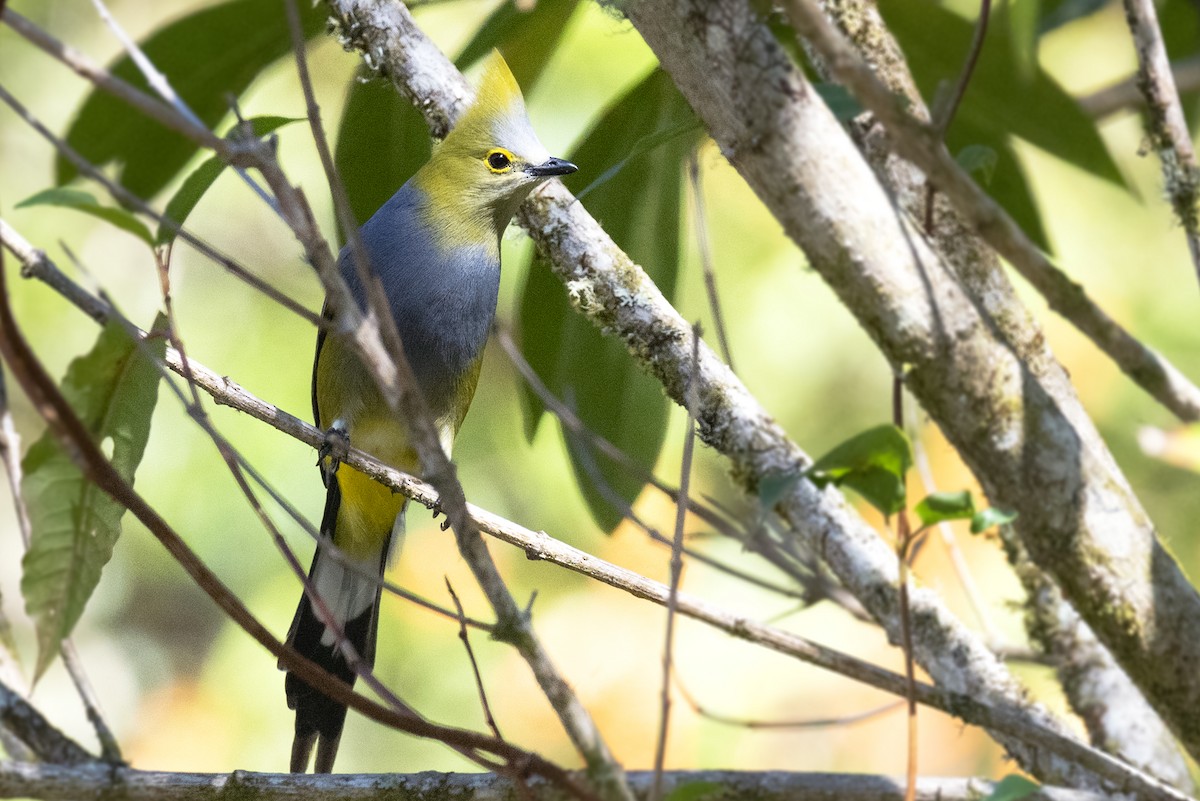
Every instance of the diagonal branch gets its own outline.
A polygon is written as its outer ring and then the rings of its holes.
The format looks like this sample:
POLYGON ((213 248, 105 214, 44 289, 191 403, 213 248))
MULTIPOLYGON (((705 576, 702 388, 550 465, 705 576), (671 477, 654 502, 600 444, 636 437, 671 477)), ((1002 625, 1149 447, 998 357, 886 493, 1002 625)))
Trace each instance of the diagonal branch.
MULTIPOLYGON (((639 267, 624 254, 576 199, 560 185, 550 184, 532 196, 518 216, 557 275, 567 286, 573 305, 607 333, 619 337, 638 362, 660 382, 674 401, 683 405, 691 370, 690 328, 639 267)), ((424 115, 433 132, 440 133, 466 92, 464 79, 419 30, 402 4, 377 0, 332 0, 344 42, 368 55, 369 62, 383 70, 424 115)), ((802 480, 782 503, 781 512, 895 639, 899 637, 895 557, 874 531, 856 516, 836 490, 820 490, 802 480)), ((696 378, 698 395, 697 417, 701 439, 728 457, 737 483, 752 494, 765 476, 800 472, 811 462, 712 351, 702 344, 696 378)), ((934 592, 915 587, 910 594, 915 625, 914 648, 919 662, 941 686, 1024 717, 1032 725, 1060 726, 1043 710, 1030 704, 1009 672, 976 636, 957 622, 934 592)), ((646 16, 658 17, 665 36, 692 28, 712 8, 751 15, 745 5, 697 3, 687 23, 680 24, 672 8, 627 5, 630 10, 646 7, 646 16)), ((1071 777, 1072 782, 1085 782, 1072 765, 1040 756, 1012 737, 1002 741, 1025 767, 1049 777, 1071 777)), ((805 154, 815 160, 822 151, 819 141, 779 147, 778 154, 805 154)), ((770 83, 756 70, 738 92, 751 97, 770 83)), ((731 142, 718 140, 737 161, 747 154, 753 137, 731 142)), ((886 231, 897 230, 892 208, 886 205, 883 221, 871 221, 886 231)), ((699 59, 706 58, 697 42, 689 40, 678 43, 699 59)), ((722 107, 727 116, 737 106, 727 96, 722 107)), ((787 109, 787 102, 775 97, 768 102, 787 109)), ((724 88, 714 75, 709 88, 724 88)), ((844 201, 840 209, 855 208, 855 201, 844 201)), ((844 158, 861 163, 857 151, 844 158)), ((776 163, 767 168, 787 176, 776 163)), ((905 290, 921 295, 920 285, 905 290)))
POLYGON ((1165 188, 1176 216, 1184 229, 1189 251, 1198 280, 1200 277, 1200 217, 1196 206, 1200 196, 1200 169, 1163 39, 1155 6, 1152 0, 1124 0, 1126 18, 1135 46, 1139 66, 1137 84, 1146 101, 1146 129, 1161 162, 1165 188))
MULTIPOLYGON (((958 280, 903 220, 835 119, 760 20, 746 6, 712 6, 690 0, 645 0, 627 7, 628 13, 737 168, 898 370, 907 369, 905 382, 975 472, 993 503, 1019 512, 1018 527, 1034 559, 1057 580, 1068 597, 1192 752, 1200 754, 1200 721, 1189 712, 1200 704, 1200 681, 1160 655, 1170 652, 1187 664, 1200 659, 1200 598, 1170 555, 1157 542, 1153 526, 1076 397, 1063 370, 1044 353, 1024 346, 967 294, 958 280)), ((939 161, 946 154, 924 125, 909 117, 811 1, 789 0, 795 24, 830 67, 885 124, 898 151, 931 170, 937 185, 964 211, 981 208, 964 195, 979 191, 939 161)), ((1016 306, 1011 313, 1017 325, 1028 313, 1016 306)), ((998 216, 990 220, 1004 229, 1012 222, 998 216)), ((1023 252, 1001 251, 1015 261, 1023 252)))
MULTIPOLYGON (((1179 801, 1183 797, 1107 755, 1028 719, 1026 712, 981 703, 976 699, 918 683, 915 692, 919 702, 983 727, 1029 743, 1110 781, 1115 786, 1137 788, 1149 798, 1179 801)), ((831 671, 898 696, 908 694, 908 685, 904 677, 794 634, 728 611, 683 593, 676 598, 676 612, 733 636, 831 671)), ((634 596, 665 607, 670 604, 670 589, 665 585, 605 561, 555 539, 543 532, 536 532, 471 505, 467 508, 480 531, 523 550, 528 558, 552 563, 602 582, 634 596)), ((325 441, 323 432, 259 399, 227 379, 191 359, 190 377, 218 403, 244 412, 317 449, 325 441)), ((352 448, 343 458, 348 465, 429 508, 437 508, 440 499, 434 487, 412 476, 397 471, 352 448)), ((17 248, 26 268, 39 258, 39 251, 17 248)), ((182 375, 185 370, 169 348, 165 357, 171 369, 182 375)), ((65 296, 84 309, 89 305, 78 301, 88 295, 77 287, 65 296)), ((11 235, 4 244, 13 245, 11 235)))

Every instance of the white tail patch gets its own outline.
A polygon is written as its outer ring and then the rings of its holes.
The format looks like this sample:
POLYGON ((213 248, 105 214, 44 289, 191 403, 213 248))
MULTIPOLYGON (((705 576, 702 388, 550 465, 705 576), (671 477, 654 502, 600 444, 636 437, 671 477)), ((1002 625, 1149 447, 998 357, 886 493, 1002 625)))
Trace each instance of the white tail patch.
MULTIPOLYGON (((367 611, 374 602, 378 585, 367 576, 377 575, 379 568, 379 556, 358 560, 346 558, 346 565, 354 565, 356 569, 350 569, 327 555, 317 561, 311 577, 315 589, 336 622, 342 627, 347 623, 367 611)), ((335 641, 333 633, 327 626, 321 640, 322 645, 332 646, 335 641)))

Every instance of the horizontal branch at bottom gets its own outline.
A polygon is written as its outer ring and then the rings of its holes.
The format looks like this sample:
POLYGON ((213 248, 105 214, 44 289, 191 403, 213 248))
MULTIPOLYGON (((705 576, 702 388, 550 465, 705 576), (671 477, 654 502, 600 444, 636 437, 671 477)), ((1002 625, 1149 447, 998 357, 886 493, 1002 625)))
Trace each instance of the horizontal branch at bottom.
MULTIPOLYGON (((277 799, 387 799, 391 801, 517 801, 521 798, 509 780, 495 775, 427 772, 414 774, 272 774, 237 771, 225 774, 171 773, 118 768, 96 763, 72 767, 0 761, 0 798, 32 798, 47 801, 87 801, 118 798, 130 801, 202 801, 252 797, 258 801, 277 799)), ((696 785, 696 798, 753 798, 759 801, 897 801, 904 797, 903 779, 864 774, 716 771, 672 771, 664 774, 664 794, 684 785, 696 785)), ((917 798, 926 801, 973 801, 990 796, 995 783, 973 778, 923 778, 918 781, 917 798)), ((1112 797, 1080 790, 1046 787, 1027 797, 1031 801, 1097 801, 1112 797)), ((654 775, 648 771, 628 773, 629 783, 638 798, 647 798, 654 775)), ((561 790, 538 780, 529 780, 539 801, 567 801, 561 790)))

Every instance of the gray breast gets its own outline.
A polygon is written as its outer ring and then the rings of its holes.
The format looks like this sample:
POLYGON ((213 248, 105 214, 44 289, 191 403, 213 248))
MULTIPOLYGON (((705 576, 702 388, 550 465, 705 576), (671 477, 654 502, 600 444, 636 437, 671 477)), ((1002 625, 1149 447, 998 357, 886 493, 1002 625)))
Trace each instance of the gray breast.
MULTIPOLYGON (((428 403, 436 416, 444 415, 451 407, 455 387, 482 352, 494 317, 498 293, 500 272, 498 256, 484 247, 469 247, 444 251, 435 245, 417 212, 424 199, 421 192, 406 184, 365 223, 360 232, 373 268, 383 283, 408 359, 428 403)), ((365 299, 354 261, 346 246, 339 256, 341 272, 361 306, 365 299)))

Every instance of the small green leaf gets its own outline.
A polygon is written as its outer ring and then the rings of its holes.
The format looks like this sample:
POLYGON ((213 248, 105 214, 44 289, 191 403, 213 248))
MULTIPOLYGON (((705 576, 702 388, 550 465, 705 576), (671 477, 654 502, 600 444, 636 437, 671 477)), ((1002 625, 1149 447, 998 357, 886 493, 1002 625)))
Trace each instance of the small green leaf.
POLYGON ((1021 801, 1039 790, 1041 786, 1037 783, 1023 776, 1012 774, 1005 777, 994 785, 993 790, 983 801, 1021 801))
MULTIPOLYGON (((57 655, 62 639, 69 635, 97 584, 118 537, 124 508, 84 477, 49 430, 28 451, 23 462, 22 494, 29 510, 32 527, 32 545, 24 557, 21 587, 27 610, 37 629, 38 655, 35 675, 40 676, 57 655)), ((119 323, 113 320, 102 331, 91 352, 72 361, 62 385, 63 394, 121 476, 131 483, 149 437, 151 417, 156 403, 159 374, 151 359, 163 357, 166 339, 157 336, 138 346, 119 323)), ((153 330, 163 328, 161 314, 153 330)))
POLYGON ((971 493, 965 490, 958 492, 940 492, 931 494, 917 504, 914 510, 924 527, 951 520, 971 519, 976 514, 971 493))
POLYGON ((998 154, 993 148, 982 145, 969 145, 958 152, 956 159, 957 163, 965 170, 970 173, 979 173, 984 186, 989 186, 995 173, 998 159, 998 154))
MULTIPOLYGON (((219 157, 212 157, 205 161, 190 174, 169 201, 164 211, 164 217, 182 226, 202 197, 212 186, 223 171, 226 165, 219 157)), ((304 119, 276 116, 260 116, 248 120, 256 137, 265 136, 286 125, 304 119)), ((161 221, 155 236, 155 244, 167 244, 173 241, 177 233, 177 229, 161 221)), ((234 126, 226 133, 227 137, 238 127, 234 126)))
POLYGON ((724 788, 718 783, 706 781, 693 781, 680 784, 664 796, 664 801, 700 801, 722 792, 724 788))
POLYGON ((153 246, 149 229, 131 213, 121 208, 103 206, 90 193, 74 188, 59 187, 44 190, 18 203, 16 208, 46 205, 69 208, 91 215, 136 236, 148 245, 153 246))
POLYGON ((852 489, 887 516, 904 509, 905 501, 904 479, 912 463, 912 451, 907 435, 894 425, 886 424, 865 431, 843 442, 815 462, 809 469, 808 474, 812 480, 821 485, 831 484, 852 489))
POLYGON ((796 472, 788 473, 771 473, 766 475, 759 481, 757 489, 760 509, 766 511, 775 507, 791 489, 795 487, 798 482, 803 479, 803 473, 796 472))
POLYGON ((843 85, 832 83, 817 83, 814 88, 839 121, 848 122, 865 111, 853 95, 843 85))
POLYGON ((1019 516, 1016 512, 1010 512, 992 507, 979 512, 972 517, 970 529, 972 534, 979 534, 993 527, 1009 524, 1019 516))
MULTIPOLYGON (((229 110, 229 96, 239 96, 267 66, 292 51, 291 38, 279 0, 232 0, 198 11, 159 28, 139 44, 147 56, 171 82, 173 87, 206 126, 213 129, 229 110)), ((182 170, 198 148, 194 142, 152 120, 101 89, 94 89, 87 97, 65 135, 67 142, 94 164, 118 163, 120 184, 141 198, 149 198, 161 190, 182 170)), ((327 14, 325 4, 298 3, 305 36, 310 39, 324 31, 327 14)), ((110 73, 149 92, 144 78, 128 56, 109 65, 110 73)), ((56 183, 68 183, 78 172, 71 162, 60 156, 56 163, 56 183)))

